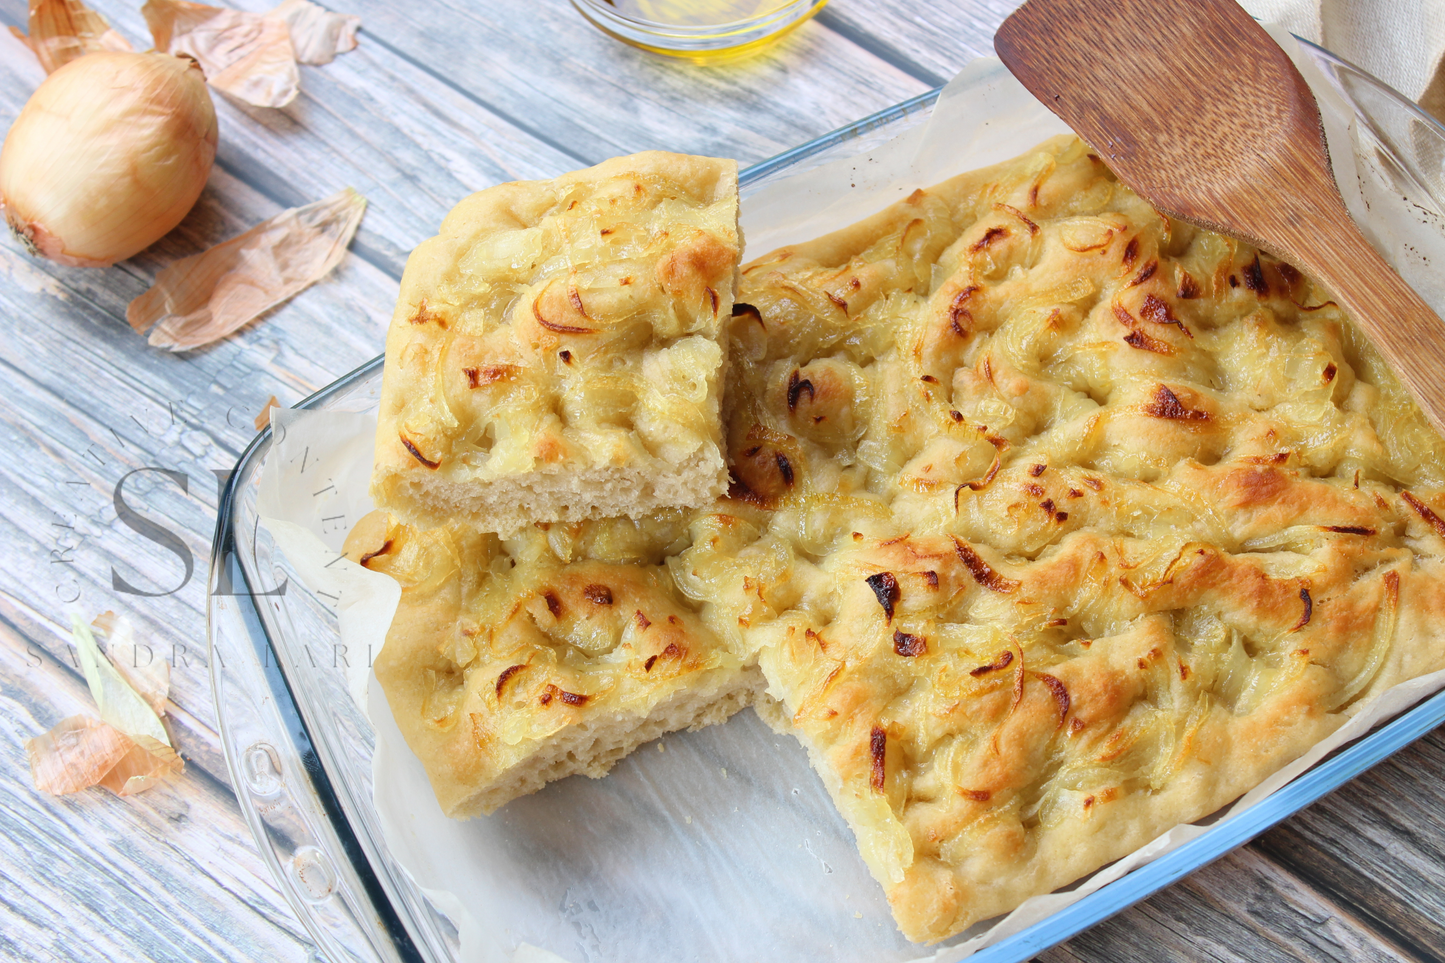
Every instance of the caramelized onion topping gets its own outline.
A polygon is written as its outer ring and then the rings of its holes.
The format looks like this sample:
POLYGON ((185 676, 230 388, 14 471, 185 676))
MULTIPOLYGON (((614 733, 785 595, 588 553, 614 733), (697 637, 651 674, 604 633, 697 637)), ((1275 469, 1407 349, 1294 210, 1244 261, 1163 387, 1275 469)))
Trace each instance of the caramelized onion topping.
POLYGON ((575 707, 580 707, 588 701, 588 696, 569 692, 549 683, 539 698, 539 703, 544 706, 549 705, 555 696, 564 704, 575 707))
POLYGON ((900 591, 899 584, 895 576, 889 572, 881 572, 865 579, 884 611, 888 622, 892 620, 896 605, 900 597, 900 591))
POLYGON ((1162 355, 1171 355, 1175 353, 1175 349, 1166 342, 1151 337, 1138 330, 1131 330, 1123 339, 1125 343, 1134 348, 1162 355))
POLYGON ((1136 287, 1146 282, 1152 278, 1157 271, 1159 264, 1157 260, 1152 260, 1129 282, 1128 287, 1136 287))
POLYGON ((807 391, 810 403, 815 401, 815 389, 810 380, 800 378, 800 371, 795 368, 790 377, 787 389, 787 403, 790 412, 795 410, 802 392, 807 391))
POLYGON ((759 326, 766 330, 766 326, 758 309, 753 305, 741 302, 735 302, 732 307, 731 312, 732 317, 737 318, 743 317, 756 321, 759 326))
POLYGON ((1145 413, 1155 417, 1171 420, 1194 421, 1207 421, 1210 415, 1204 411, 1186 408, 1177 397, 1166 385, 1160 384, 1156 386, 1154 401, 1142 408, 1145 413))
POLYGON ((1004 577, 991 568, 972 548, 954 535, 953 539, 957 555, 978 584, 992 591, 1005 594, 1015 591, 1021 583, 1015 580, 1004 577))
POLYGON ((368 562, 377 557, 386 554, 391 548, 393 544, 393 539, 387 539, 379 548, 374 551, 364 554, 359 560, 359 564, 365 567, 369 567, 368 562))
POLYGON ((927 651, 926 638, 896 630, 893 637, 893 646, 896 654, 907 657, 916 657, 922 655, 927 651))
POLYGON ((1070 707, 1070 696, 1063 682, 1054 676, 1040 672, 1036 675, 1049 690, 1058 705, 1060 714, 1056 728, 1061 728, 1066 720, 1070 707))
POLYGON ((994 206, 995 209, 1009 214, 1020 220, 1027 228, 1031 236, 1037 235, 1040 230, 1039 226, 1017 209, 1007 204, 997 202, 994 206))
POLYGON ((1418 498, 1408 491, 1401 491, 1401 497, 1409 506, 1441 536, 1445 536, 1445 521, 1418 498))
MULTIPOLYGON (((597 333, 594 329, 563 324, 550 321, 542 315, 538 299, 534 299, 532 303, 532 312, 535 319, 542 327, 555 333, 584 335, 597 333)), ((580 306, 580 296, 577 296, 575 289, 569 289, 569 297, 577 297, 574 306, 586 317, 580 306)))
POLYGON ((969 285, 959 291, 950 304, 949 313, 950 327, 958 336, 967 338, 969 332, 962 322, 966 319, 972 322, 972 316, 966 305, 969 299, 982 288, 976 285, 969 285))
POLYGON ((1004 669, 1014 661, 1014 653, 1010 650, 1002 650, 994 662, 977 667, 970 671, 970 675, 974 677, 980 677, 991 672, 1004 669))
POLYGON ((420 451, 414 443, 403 434, 399 433, 399 437, 403 445, 416 460, 428 469, 435 470, 439 467, 439 461, 434 461, 426 458, 420 451))
POLYGON ((974 254, 984 250, 990 246, 996 241, 1001 239, 1005 239, 1011 235, 1008 229, 1000 226, 995 226, 987 228, 981 239, 974 244, 970 249, 974 254))
POLYGON ((1193 339, 1192 332, 1176 317, 1172 313, 1167 303, 1153 294, 1148 294, 1145 299, 1140 309, 1140 315, 1146 319, 1156 324, 1177 326, 1186 336, 1193 339))
POLYGON ((1261 297, 1267 296, 1269 292, 1268 285, 1264 276, 1259 255, 1256 254, 1252 262, 1244 267, 1242 272, 1246 287, 1261 297))
POLYGON ((502 671, 497 678, 495 685, 495 690, 497 695, 501 697, 505 684, 515 675, 527 667, 519 664, 510 666, 502 671))
POLYGON ((1300 618, 1290 631, 1297 631, 1305 627, 1311 619, 1312 615, 1312 599, 1308 587, 1301 587, 1299 596, 1303 604, 1303 612, 1300 618))
POLYGON ((869 747, 871 762, 870 785, 873 791, 881 793, 885 790, 886 780, 886 730, 881 726, 875 725, 871 728, 869 747))

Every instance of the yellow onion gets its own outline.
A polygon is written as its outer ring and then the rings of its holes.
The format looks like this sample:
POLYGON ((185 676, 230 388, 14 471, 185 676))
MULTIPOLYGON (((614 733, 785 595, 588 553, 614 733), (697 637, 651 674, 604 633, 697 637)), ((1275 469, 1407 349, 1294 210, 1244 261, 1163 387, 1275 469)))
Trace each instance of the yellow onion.
POLYGON ((204 186, 214 159, 218 133, 214 107, 202 73, 193 60, 159 53, 94 52, 73 60, 53 72, 32 95, 7 135, 0 156, 0 205, 10 226, 32 252, 68 265, 104 267, 142 251, 177 225, 191 209, 204 186))

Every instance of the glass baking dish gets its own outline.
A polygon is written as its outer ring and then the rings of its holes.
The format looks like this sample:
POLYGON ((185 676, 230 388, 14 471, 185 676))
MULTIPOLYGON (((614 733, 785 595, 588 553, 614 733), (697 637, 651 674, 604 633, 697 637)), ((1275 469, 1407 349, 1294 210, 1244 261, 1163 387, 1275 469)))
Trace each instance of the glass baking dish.
MULTIPOLYGON (((212 558, 208 623, 212 685, 225 754, 240 805, 266 862, 321 953, 329 960, 445 962, 460 959, 459 931, 388 853, 372 801, 373 728, 348 692, 333 601, 305 588, 258 519, 257 498, 261 466, 273 442, 269 428, 246 449, 222 494, 212 558)), ((1211 826, 1197 838, 971 957, 983 963, 1026 960, 1153 893, 1246 842, 1445 722, 1445 692, 1431 697, 1331 756, 1252 809, 1211 826)), ((1303 44, 1303 53, 1355 117, 1352 132, 1359 169, 1374 178, 1370 199, 1400 205, 1438 226, 1445 223, 1445 128, 1386 86, 1316 46, 1303 44)), ((740 182, 744 199, 785 176, 875 148, 921 125, 939 95, 941 87, 744 170, 740 182)), ((300 403, 299 408, 374 413, 379 403, 382 359, 377 358, 300 403)), ((1384 248, 1406 244, 1401 238, 1374 238, 1384 248)), ((974 71, 971 83, 987 84, 986 69, 974 71)), ((836 957, 836 947, 818 947, 818 956, 836 957)))

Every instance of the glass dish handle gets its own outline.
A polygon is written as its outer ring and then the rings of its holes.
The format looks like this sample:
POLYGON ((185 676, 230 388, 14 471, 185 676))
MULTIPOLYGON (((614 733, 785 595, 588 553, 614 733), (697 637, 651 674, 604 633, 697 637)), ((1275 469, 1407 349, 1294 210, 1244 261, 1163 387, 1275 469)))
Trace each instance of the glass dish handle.
MULTIPOLYGON (((329 853, 350 853, 356 841, 340 839, 321 800, 330 797, 330 788, 314 785, 326 779, 288 693, 278 699, 276 686, 286 687, 248 598, 213 594, 210 610, 210 668, 217 699, 218 719, 232 782, 242 813, 288 903, 319 943, 318 952, 333 963, 345 960, 384 961, 388 963, 423 959, 409 939, 401 938, 377 916, 375 898, 350 861, 338 864, 329 853)), ((242 576, 232 554, 222 547, 212 569, 213 583, 224 564, 238 586, 242 576)))

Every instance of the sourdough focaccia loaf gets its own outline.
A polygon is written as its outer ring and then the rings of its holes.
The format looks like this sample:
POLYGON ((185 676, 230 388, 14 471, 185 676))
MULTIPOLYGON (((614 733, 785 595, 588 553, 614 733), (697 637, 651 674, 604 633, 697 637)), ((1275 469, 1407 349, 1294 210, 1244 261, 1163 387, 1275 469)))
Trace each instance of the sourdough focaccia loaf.
POLYGON ((840 233, 771 253, 745 268, 732 321, 725 429, 732 486, 713 506, 639 521, 556 526, 504 543, 459 525, 429 533, 376 530, 367 563, 401 579, 404 601, 376 669, 404 733, 426 764, 447 812, 476 813, 568 770, 560 760, 579 745, 608 761, 660 728, 723 717, 753 695, 754 663, 768 683, 757 708, 804 743, 910 940, 936 942, 1087 874, 1169 830, 1215 811, 1309 748, 1386 687, 1445 665, 1445 444, 1337 307, 1298 271, 1237 241, 1169 220, 1116 182, 1101 160, 1075 138, 1059 138, 1014 161, 944 182, 840 233))
POLYGON ((1053 141, 1017 161, 941 184, 841 233, 772 253, 745 267, 738 300, 751 305, 734 330, 728 430, 734 492, 716 512, 700 515, 674 572, 720 634, 757 653, 769 686, 849 823, 905 934, 916 942, 941 940, 1121 857, 1172 827, 1211 814, 1330 733, 1362 702, 1400 680, 1445 666, 1445 446, 1337 308, 1299 272, 1240 243, 1167 219, 1115 181, 1100 159, 1072 138, 1053 141))
POLYGON ((549 533, 534 529, 506 542, 463 523, 419 532, 378 510, 365 517, 347 537, 346 554, 366 567, 392 576, 402 587, 400 604, 374 668, 400 730, 425 767, 442 810, 453 818, 476 817, 562 777, 580 773, 598 778, 637 745, 674 730, 720 722, 752 701, 761 679, 752 663, 724 645, 698 618, 695 605, 681 596, 661 563, 685 531, 685 519, 676 513, 641 522, 622 520, 557 525, 549 533))
POLYGON ((473 194, 447 215, 439 235, 420 244, 408 260, 388 337, 372 490, 373 500, 409 522, 433 526, 464 519, 484 531, 509 533, 531 522, 639 515, 661 508, 703 505, 725 489, 726 475, 719 440, 719 398, 725 357, 721 329, 730 312, 738 259, 736 164, 729 160, 653 152, 623 157, 548 181, 507 183, 473 194))

